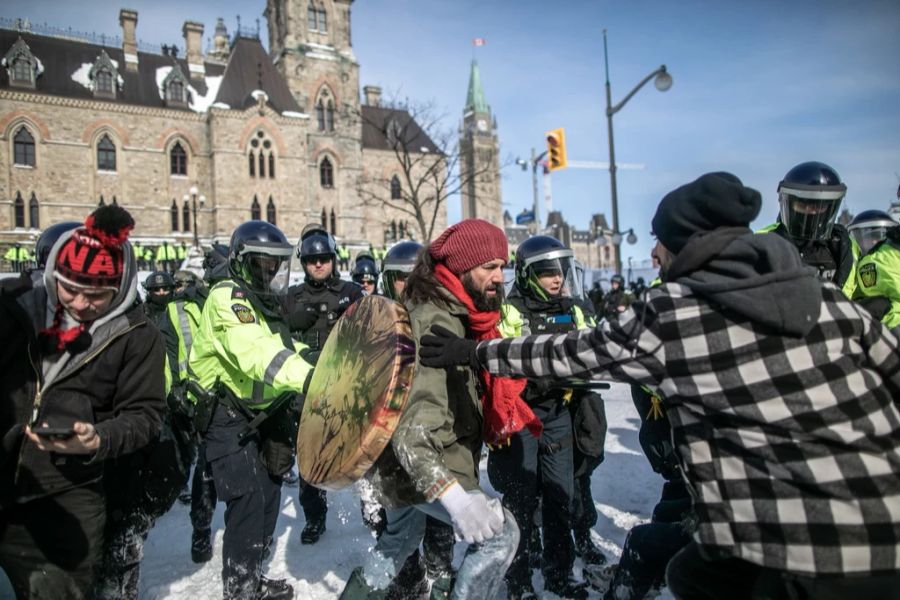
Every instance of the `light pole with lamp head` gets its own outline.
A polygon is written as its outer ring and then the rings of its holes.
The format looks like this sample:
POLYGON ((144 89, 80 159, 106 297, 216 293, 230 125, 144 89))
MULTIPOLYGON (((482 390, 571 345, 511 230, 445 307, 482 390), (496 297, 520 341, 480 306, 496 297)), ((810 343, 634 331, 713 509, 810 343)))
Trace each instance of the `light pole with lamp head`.
MULTIPOLYGON (((617 234, 621 244, 621 234, 619 228, 617 196, 616 169, 613 130, 613 115, 619 111, 630 99, 638 91, 651 79, 655 78, 655 87, 660 91, 664 92, 671 88, 673 81, 672 77, 668 74, 666 66, 662 65, 644 78, 616 105, 612 105, 609 75, 607 43, 607 30, 603 29, 605 71, 606 75, 605 89, 606 97, 606 112, 608 128, 609 160, 609 165, 611 188, 611 207, 613 232, 617 234)), ((613 240, 614 246, 616 273, 620 274, 622 266, 618 243, 613 240)), ((632 231, 629 237, 634 235, 632 231)))
POLYGON ((533 209, 535 219, 536 233, 540 235, 541 229, 541 224, 539 204, 538 193, 538 186, 536 170, 541 161, 547 153, 546 151, 536 155, 536 150, 532 147, 530 161, 519 158, 515 161, 524 171, 530 163, 532 172, 533 209))
MULTIPOLYGON (((193 243, 194 247, 199 248, 200 246, 197 225, 197 213, 198 209, 197 204, 199 190, 196 185, 190 188, 189 195, 185 194, 183 198, 186 203, 189 198, 191 202, 193 235, 193 243)), ((205 204, 206 199, 204 195, 200 195, 199 200, 201 207, 205 204)))

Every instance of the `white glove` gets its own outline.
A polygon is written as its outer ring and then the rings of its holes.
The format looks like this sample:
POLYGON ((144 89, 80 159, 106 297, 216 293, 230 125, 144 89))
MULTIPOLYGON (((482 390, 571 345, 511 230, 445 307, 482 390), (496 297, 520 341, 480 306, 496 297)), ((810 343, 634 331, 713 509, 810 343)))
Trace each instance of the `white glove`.
POLYGON ((455 483, 438 499, 450 515, 456 537, 470 544, 483 542, 494 537, 502 531, 505 519, 499 499, 490 498, 480 491, 466 492, 459 483, 455 483))

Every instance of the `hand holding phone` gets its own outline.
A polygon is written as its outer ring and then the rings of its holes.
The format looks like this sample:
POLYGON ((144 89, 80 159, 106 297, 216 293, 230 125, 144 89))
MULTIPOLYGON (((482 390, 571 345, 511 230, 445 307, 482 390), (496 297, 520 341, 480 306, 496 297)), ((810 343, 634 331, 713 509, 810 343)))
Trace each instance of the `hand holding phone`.
POLYGON ((36 428, 26 427, 26 436, 42 450, 65 454, 91 454, 100 448, 100 437, 91 423, 77 421, 69 428, 50 427, 46 422, 36 428))

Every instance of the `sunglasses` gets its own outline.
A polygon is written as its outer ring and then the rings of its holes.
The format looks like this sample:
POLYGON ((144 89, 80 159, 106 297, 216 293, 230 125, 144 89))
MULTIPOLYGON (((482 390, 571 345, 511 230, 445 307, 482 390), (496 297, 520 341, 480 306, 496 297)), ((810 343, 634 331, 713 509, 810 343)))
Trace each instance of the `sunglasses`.
POLYGON ((302 259, 302 263, 310 265, 315 264, 328 264, 331 260, 331 256, 310 256, 302 259))

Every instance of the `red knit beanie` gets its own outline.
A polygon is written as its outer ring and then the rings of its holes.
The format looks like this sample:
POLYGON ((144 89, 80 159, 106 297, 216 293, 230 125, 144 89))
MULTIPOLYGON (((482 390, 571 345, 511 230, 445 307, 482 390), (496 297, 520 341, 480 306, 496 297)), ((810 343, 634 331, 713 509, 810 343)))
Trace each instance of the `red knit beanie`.
POLYGON ((118 289, 120 285, 124 266, 124 247, 129 233, 134 226, 134 220, 126 210, 116 205, 106 205, 95 210, 86 220, 84 226, 76 229, 60 248, 55 259, 55 271, 57 278, 69 283, 82 286, 118 289))
POLYGON ((429 245, 429 253, 434 260, 443 264, 457 276, 479 265, 498 259, 508 260, 508 245, 506 236, 500 228, 486 221, 479 219, 466 219, 448 228, 429 245))

